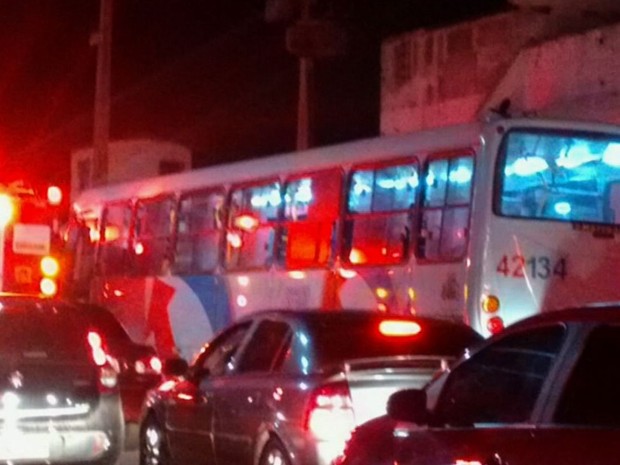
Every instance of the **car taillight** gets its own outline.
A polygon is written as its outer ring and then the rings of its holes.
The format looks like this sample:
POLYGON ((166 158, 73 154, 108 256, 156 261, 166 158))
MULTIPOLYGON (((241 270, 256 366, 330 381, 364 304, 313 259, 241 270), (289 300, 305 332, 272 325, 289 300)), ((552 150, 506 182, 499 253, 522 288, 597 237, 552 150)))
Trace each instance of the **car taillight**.
POLYGON ((158 356, 151 356, 141 359, 137 360, 134 365, 135 373, 142 374, 155 374, 159 375, 162 371, 162 363, 158 356))
POLYGON ((107 355, 104 349, 103 341, 99 333, 95 331, 89 331, 87 336, 87 340, 91 351, 92 358, 96 365, 100 367, 105 365, 107 361, 107 355))
POLYGON ((420 324, 414 321, 391 319, 387 319, 380 322, 379 327, 379 331, 383 336, 394 337, 409 337, 418 335, 422 330, 420 324))
POLYGON ((100 390, 100 392, 106 392, 115 390, 118 384, 118 373, 115 368, 110 365, 106 365, 99 367, 99 377, 98 381, 100 390))
POLYGON ((344 446, 355 426, 355 417, 349 389, 346 382, 339 382, 317 388, 312 394, 308 403, 305 420, 305 427, 308 432, 318 440, 325 441, 335 441, 344 446))
POLYGON ((100 334, 95 331, 89 331, 87 335, 87 341, 91 351, 92 359, 98 369, 98 384, 101 392, 105 392, 113 390, 117 387, 118 381, 118 364, 115 359, 107 354, 105 349, 104 342, 100 334))

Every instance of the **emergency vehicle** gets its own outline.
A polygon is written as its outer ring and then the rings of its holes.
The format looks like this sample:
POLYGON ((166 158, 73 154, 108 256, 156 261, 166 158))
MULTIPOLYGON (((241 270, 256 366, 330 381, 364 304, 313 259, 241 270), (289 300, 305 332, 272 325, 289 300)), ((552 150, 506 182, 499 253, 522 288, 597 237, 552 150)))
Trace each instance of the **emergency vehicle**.
POLYGON ((49 186, 44 189, 36 189, 20 182, 0 186, 0 291, 10 293, 40 294, 51 297, 58 294, 60 278, 62 274, 61 266, 64 242, 62 237, 59 217, 62 192, 58 186, 49 186))

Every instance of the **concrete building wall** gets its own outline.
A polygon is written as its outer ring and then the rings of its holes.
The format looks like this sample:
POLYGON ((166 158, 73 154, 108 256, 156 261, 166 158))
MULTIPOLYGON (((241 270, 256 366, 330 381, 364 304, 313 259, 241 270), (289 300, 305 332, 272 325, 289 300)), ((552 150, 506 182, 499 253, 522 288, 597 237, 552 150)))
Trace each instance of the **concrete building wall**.
POLYGON ((519 10, 433 31, 417 31, 384 41, 382 55, 381 132, 387 134, 408 132, 424 128, 441 126, 478 119, 490 108, 495 108, 506 98, 510 98, 512 112, 533 112, 561 117, 578 117, 616 121, 614 104, 620 78, 616 78, 620 57, 617 52, 620 44, 620 28, 615 25, 590 29, 602 19, 586 16, 543 13, 532 11, 519 10))
POLYGON ((620 124, 620 23, 583 33, 564 37, 522 50, 505 75, 482 106, 482 110, 495 107, 505 98, 510 98, 512 109, 521 113, 529 113, 559 118, 593 120, 620 124))
MULTIPOLYGON (((192 155, 189 149, 179 144, 148 139, 114 141, 109 144, 108 184, 134 180, 157 175, 189 170, 192 164, 191 159, 192 155)), ((75 198, 80 192, 91 187, 91 172, 93 160, 93 148, 89 147, 71 152, 71 199, 75 198)))

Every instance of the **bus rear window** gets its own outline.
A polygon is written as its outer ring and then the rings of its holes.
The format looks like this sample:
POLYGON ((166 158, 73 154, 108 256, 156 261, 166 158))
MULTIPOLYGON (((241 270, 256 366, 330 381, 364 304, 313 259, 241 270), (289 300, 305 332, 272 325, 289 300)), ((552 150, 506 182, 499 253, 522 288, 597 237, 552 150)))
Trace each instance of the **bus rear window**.
POLYGON ((497 174, 501 188, 497 202, 497 212, 505 216, 562 221, 620 224, 620 139, 606 134, 562 131, 549 131, 518 129, 507 133, 502 143, 497 174))

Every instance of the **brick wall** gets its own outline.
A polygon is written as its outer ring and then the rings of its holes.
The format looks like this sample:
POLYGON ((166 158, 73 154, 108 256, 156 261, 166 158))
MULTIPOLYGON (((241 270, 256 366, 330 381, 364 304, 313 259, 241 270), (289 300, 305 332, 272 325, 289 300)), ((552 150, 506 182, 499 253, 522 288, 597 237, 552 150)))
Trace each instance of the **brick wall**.
POLYGON ((575 32, 591 26, 575 17, 557 16, 526 11, 515 11, 441 29, 418 31, 385 40, 382 52, 381 131, 387 134, 398 133, 474 120, 506 98, 511 98, 513 111, 538 113, 562 117, 586 117, 590 119, 617 120, 614 107, 619 107, 615 99, 620 80, 618 70, 620 66, 620 25, 605 26, 583 33, 575 32))

